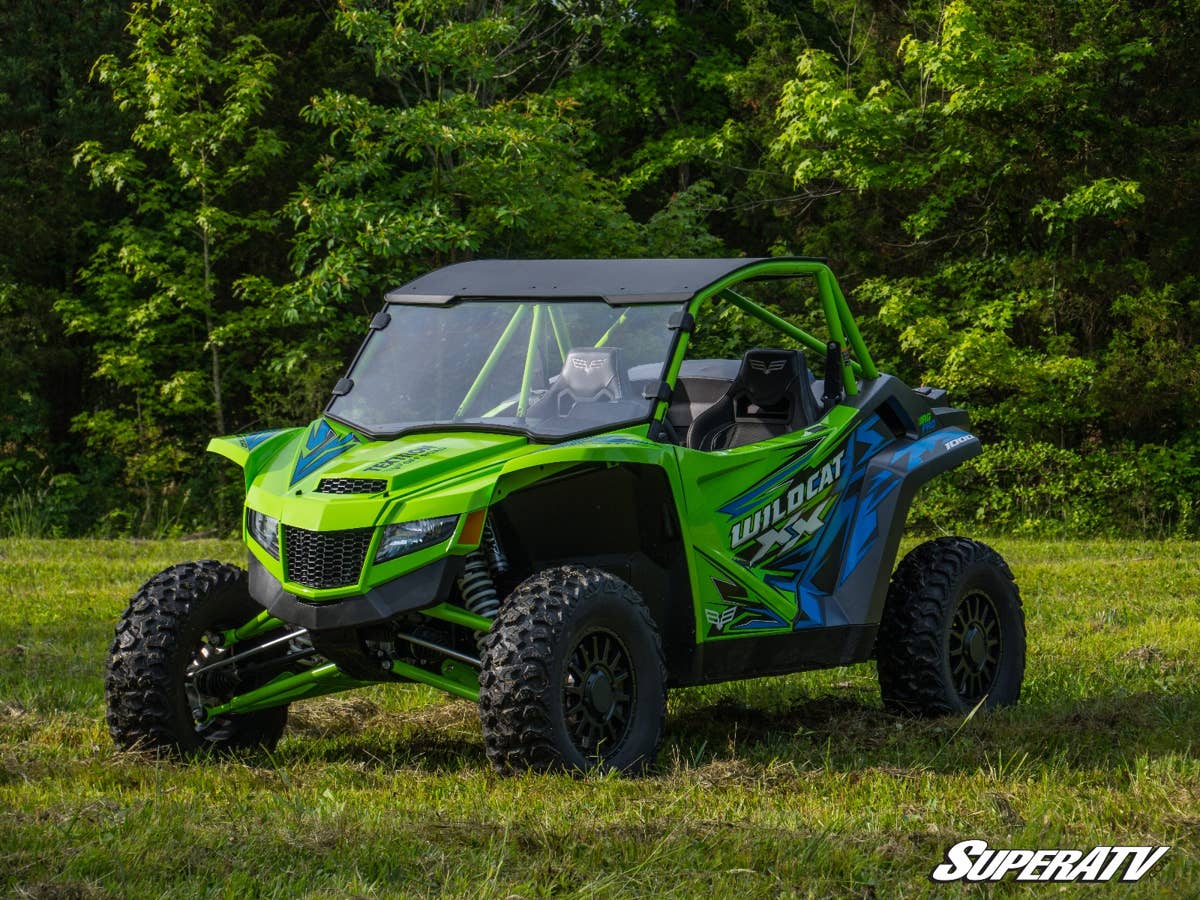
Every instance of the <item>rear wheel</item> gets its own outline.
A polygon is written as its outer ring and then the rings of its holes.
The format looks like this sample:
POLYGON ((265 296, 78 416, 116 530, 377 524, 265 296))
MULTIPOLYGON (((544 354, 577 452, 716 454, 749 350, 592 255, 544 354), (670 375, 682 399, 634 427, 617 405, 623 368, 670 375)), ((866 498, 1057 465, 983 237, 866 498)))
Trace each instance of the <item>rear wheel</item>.
MULTIPOLYGON (((251 713, 206 718, 198 711, 216 705, 258 684, 244 684, 236 663, 212 667, 232 650, 220 646, 218 634, 243 625, 262 610, 249 595, 245 571, 234 566, 207 560, 170 567, 147 581, 133 598, 117 626, 109 654, 105 683, 108 728, 115 742, 123 749, 189 754, 206 749, 274 748, 286 725, 286 706, 251 713)), ((252 647, 254 640, 236 646, 238 652, 252 647)), ((263 649, 260 659, 274 652, 263 649)))
POLYGON ((936 715, 967 712, 982 702, 984 708, 1009 705, 1019 698, 1025 663, 1025 625, 1019 592, 1008 567, 999 554, 983 543, 961 538, 942 538, 919 545, 905 557, 893 575, 876 642, 878 671, 884 705, 892 711, 920 715, 936 715))
POLYGON ((638 774, 652 763, 661 739, 666 706, 666 675, 661 646, 652 618, 638 594, 625 582, 601 570, 565 567, 543 571, 520 584, 507 599, 483 643, 480 706, 487 755, 499 772, 606 769, 638 774))

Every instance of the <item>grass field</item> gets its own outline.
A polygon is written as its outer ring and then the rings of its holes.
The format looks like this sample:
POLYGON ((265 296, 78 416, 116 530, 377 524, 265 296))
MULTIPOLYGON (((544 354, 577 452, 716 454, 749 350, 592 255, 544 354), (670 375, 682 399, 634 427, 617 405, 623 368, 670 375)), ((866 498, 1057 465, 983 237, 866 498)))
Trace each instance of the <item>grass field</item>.
MULTIPOLYGON (((1024 699, 1017 708, 971 720, 903 721, 880 710, 873 665, 676 692, 671 697, 668 737, 656 773, 646 779, 495 776, 485 761, 474 706, 415 687, 376 688, 295 705, 287 735, 273 756, 187 765, 134 758, 114 753, 103 723, 101 672, 111 628, 127 598, 146 577, 171 562, 195 558, 241 559, 237 545, 223 542, 0 541, 0 893, 34 897, 145 896, 730 896, 920 896, 948 891, 927 879, 948 845, 975 836, 996 846, 1089 848, 1101 844, 1170 844, 1173 848, 1141 885, 1034 887, 1039 892, 1197 896, 1200 882, 1200 545, 1180 543, 1050 543, 1000 539, 993 543, 1009 559, 1023 591, 1030 638, 1024 699)), ((978 885, 948 893, 987 893, 978 885)))

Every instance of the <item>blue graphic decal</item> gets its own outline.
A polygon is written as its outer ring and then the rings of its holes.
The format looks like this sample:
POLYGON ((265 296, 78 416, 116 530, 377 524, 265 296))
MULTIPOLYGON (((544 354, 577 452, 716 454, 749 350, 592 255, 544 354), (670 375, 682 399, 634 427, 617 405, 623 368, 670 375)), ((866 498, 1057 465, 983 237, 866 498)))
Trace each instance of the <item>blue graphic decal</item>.
MULTIPOLYGON (((974 439, 972 435, 957 428, 949 428, 919 439, 893 453, 889 468, 877 470, 862 491, 858 504, 859 508, 844 548, 838 580, 839 585, 849 577, 872 549, 879 535, 878 509, 902 483, 905 476, 956 439, 974 439)), ((864 463, 870 460, 869 456, 864 459, 864 463)))
POLYGON ((290 483, 293 485, 334 459, 359 440, 352 432, 339 436, 325 420, 321 419, 314 423, 306 436, 304 446, 297 461, 290 483))
POLYGON ((720 508, 720 512, 735 518, 743 516, 757 507, 763 502, 762 498, 768 496, 777 488, 785 484, 797 473, 805 468, 811 451, 816 446, 815 442, 810 445, 801 447, 799 456, 785 466, 745 493, 735 498, 720 508))
POLYGON ((844 581, 862 562, 873 547, 879 535, 878 508, 902 482, 902 478, 887 470, 881 470, 874 474, 856 501, 858 509, 843 550, 842 565, 839 573, 838 584, 844 581))
POLYGON ((775 629, 790 625, 775 612, 764 606, 757 607, 743 607, 742 611, 755 617, 745 621, 737 622, 730 627, 729 631, 741 632, 768 629, 775 629))
POLYGON ((926 436, 897 451, 893 458, 894 464, 903 465, 906 473, 916 468, 936 452, 961 441, 961 439, 976 440, 974 436, 958 428, 946 428, 936 434, 926 436))
MULTIPOLYGON (((909 474, 941 453, 977 439, 959 428, 944 428, 902 444, 877 415, 868 416, 853 432, 842 447, 813 465, 810 449, 800 449, 798 456, 719 509, 729 518, 731 548, 740 564, 750 573, 760 573, 764 583, 794 596, 797 607, 793 629, 832 624, 840 612, 831 606, 831 597, 874 552, 881 537, 880 512, 909 474), (892 447, 892 453, 871 469, 871 463, 892 447)), ((729 624, 725 632, 773 626, 739 619, 729 624)))
POLYGON ((248 450, 252 450, 273 436, 280 433, 281 429, 272 429, 245 434, 238 437, 239 443, 248 450))
MULTIPOLYGON (((792 627, 796 629, 820 626, 826 623, 826 601, 842 582, 864 560, 879 538, 878 508, 901 483, 902 475, 886 470, 876 473, 867 489, 863 489, 868 463, 881 451, 897 441, 895 435, 873 414, 855 430, 844 446, 839 475, 828 491, 814 495, 816 503, 804 503, 804 514, 820 515, 820 526, 808 540, 796 533, 792 524, 771 533, 774 539, 799 538, 776 558, 765 562, 765 584, 794 595, 798 609, 792 627), (836 569, 829 568, 832 562, 841 560, 836 569)), ((792 489, 798 475, 810 476, 809 452, 802 454, 720 509, 735 522, 769 502, 776 493, 783 495, 792 489)), ((915 466, 925 453, 917 449, 915 466)), ((744 558, 742 564, 750 567, 744 558)))

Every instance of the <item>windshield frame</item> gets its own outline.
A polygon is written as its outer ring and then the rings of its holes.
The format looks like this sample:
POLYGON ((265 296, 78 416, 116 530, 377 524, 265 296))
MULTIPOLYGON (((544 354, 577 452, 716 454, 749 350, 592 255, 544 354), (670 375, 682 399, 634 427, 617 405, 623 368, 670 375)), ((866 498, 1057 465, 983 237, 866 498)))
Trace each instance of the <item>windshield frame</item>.
MULTIPOLYGON (((330 410, 343 393, 335 387, 334 394, 325 406, 323 416, 346 426, 371 441, 386 441, 413 434, 448 432, 474 432, 508 434, 527 437, 531 442, 551 445, 573 441, 643 425, 648 429, 658 417, 658 398, 652 393, 644 394, 645 410, 641 415, 560 434, 549 434, 518 425, 480 421, 432 421, 407 423, 397 428, 366 427, 330 410)), ((670 332, 667 348, 657 375, 650 385, 650 389, 665 382, 681 349, 681 342, 687 331, 675 323, 686 317, 690 300, 672 300, 650 304, 644 302, 615 304, 600 297, 502 297, 480 296, 453 300, 435 305, 443 309, 471 303, 490 302, 511 304, 515 309, 522 304, 557 306, 583 302, 602 302, 614 309, 624 311, 635 307, 659 306, 673 310, 661 326, 670 332)), ((411 306, 428 308, 433 305, 414 298, 415 302, 389 296, 360 344, 340 381, 351 380, 370 342, 381 329, 376 323, 381 315, 390 313, 393 307, 411 306)))

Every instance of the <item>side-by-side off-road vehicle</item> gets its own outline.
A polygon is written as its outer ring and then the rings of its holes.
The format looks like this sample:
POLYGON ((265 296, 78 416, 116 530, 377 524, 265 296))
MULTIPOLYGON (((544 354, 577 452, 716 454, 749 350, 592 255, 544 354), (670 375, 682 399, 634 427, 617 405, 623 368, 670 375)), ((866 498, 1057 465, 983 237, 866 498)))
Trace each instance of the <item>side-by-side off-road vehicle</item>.
POLYGON ((274 745, 284 729, 289 702, 378 682, 418 682, 478 702, 487 753, 498 769, 640 770, 653 760, 662 736, 668 688, 876 661, 884 705, 919 716, 962 712, 1016 701, 1024 670, 1025 630, 1017 587, 1005 562, 985 544, 945 537, 919 545, 892 571, 910 501, 919 486, 980 452, 965 415, 934 388, 912 388, 877 370, 831 270, 819 259, 474 261, 441 268, 391 292, 322 416, 308 426, 217 438, 208 447, 243 467, 246 490, 243 523, 249 570, 209 560, 171 566, 142 586, 118 624, 106 672, 107 722, 119 746, 172 752, 274 745), (688 346, 730 346, 738 333, 777 336, 734 359, 692 358, 688 346), (779 316, 803 287, 813 301, 807 317, 827 331, 820 339, 779 316), (759 303, 749 293, 791 292, 759 303))

